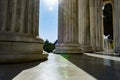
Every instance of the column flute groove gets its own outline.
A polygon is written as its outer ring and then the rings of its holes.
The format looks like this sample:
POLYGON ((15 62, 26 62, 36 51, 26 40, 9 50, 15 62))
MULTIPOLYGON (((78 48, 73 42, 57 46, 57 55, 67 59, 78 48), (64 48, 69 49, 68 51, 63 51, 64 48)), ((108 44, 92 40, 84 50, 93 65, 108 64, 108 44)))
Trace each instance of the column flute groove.
POLYGON ((24 33, 24 22, 25 14, 24 16, 25 10, 25 3, 26 1, 25 0, 21 0, 21 4, 22 4, 21 8, 21 12, 20 23, 20 33, 24 33))
POLYGON ((28 34, 31 34, 32 27, 31 22, 32 24, 32 0, 29 0, 28 5, 28 34))
POLYGON ((6 16, 7 16, 6 22, 5 31, 10 31, 11 27, 11 23, 12 21, 11 20, 13 15, 12 14, 13 4, 12 6, 13 2, 14 1, 10 1, 8 0, 7 8, 7 12, 6 16))
POLYGON ((20 25, 21 13, 21 5, 22 7, 21 3, 22 5, 21 0, 17 0, 16 15, 16 19, 15 28, 15 32, 19 32, 20 30, 20 25))
POLYGON ((12 22, 12 26, 11 31, 14 32, 15 31, 15 27, 16 17, 16 10, 17 4, 17 0, 13 0, 14 2, 13 6, 14 5, 13 9, 13 13, 12 22))
MULTIPOLYGON (((35 3, 34 5, 34 0, 32 0, 32 9, 31 7, 32 11, 31 17, 32 15, 31 20, 32 20, 31 25, 31 34, 35 36, 34 33, 34 7, 35 3)), ((40 13, 40 12, 39 11, 39 13, 40 13)))
POLYGON ((37 36, 38 36, 39 24, 39 0, 34 0, 34 23, 35 33, 33 33, 37 36))
POLYGON ((5 29, 6 18, 7 8, 7 0, 0 0, 0 19, 3 19, 1 20, 0 21, 0 31, 4 31, 5 29))
POLYGON ((28 33, 28 4, 29 0, 25 0, 25 6, 24 17, 25 15, 24 20, 24 27, 23 31, 24 33, 28 33))

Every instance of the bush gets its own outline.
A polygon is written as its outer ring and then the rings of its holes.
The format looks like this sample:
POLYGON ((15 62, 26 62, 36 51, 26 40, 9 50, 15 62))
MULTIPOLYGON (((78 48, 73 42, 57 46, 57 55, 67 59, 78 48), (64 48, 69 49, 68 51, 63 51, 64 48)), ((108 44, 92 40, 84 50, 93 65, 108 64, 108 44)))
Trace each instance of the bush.
POLYGON ((47 53, 53 52, 53 51, 55 48, 54 44, 53 44, 47 40, 44 42, 43 50, 44 48, 44 51, 49 52, 47 53))

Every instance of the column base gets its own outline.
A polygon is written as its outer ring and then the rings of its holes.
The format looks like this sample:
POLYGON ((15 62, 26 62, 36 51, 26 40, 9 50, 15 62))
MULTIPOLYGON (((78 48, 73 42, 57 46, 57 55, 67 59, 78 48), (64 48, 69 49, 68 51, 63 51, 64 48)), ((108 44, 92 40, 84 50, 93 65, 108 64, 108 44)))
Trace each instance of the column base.
POLYGON ((43 43, 41 42, 43 42, 40 38, 38 43, 38 39, 37 38, 37 42, 33 42, 21 41, 0 41, 0 63, 13 63, 22 62, 26 62, 40 60, 47 59, 48 54, 47 56, 47 54, 43 54, 43 43))
POLYGON ((91 46, 83 46, 82 49, 85 53, 93 53, 94 52, 91 46))
POLYGON ((58 45, 57 45, 55 50, 54 53, 83 53, 83 52, 79 44, 60 44, 58 45))
POLYGON ((27 62, 38 61, 42 60, 40 61, 45 60, 47 60, 48 55, 46 54, 7 54, 3 55, 0 55, 0 63, 18 63, 27 62))
POLYGON ((97 50, 100 51, 104 51, 104 48, 102 47, 98 47, 97 50))
POLYGON ((120 53, 120 46, 116 46, 114 50, 115 53, 120 53))
POLYGON ((93 49, 95 53, 96 52, 104 51, 104 49, 100 47, 99 48, 97 47, 93 49))

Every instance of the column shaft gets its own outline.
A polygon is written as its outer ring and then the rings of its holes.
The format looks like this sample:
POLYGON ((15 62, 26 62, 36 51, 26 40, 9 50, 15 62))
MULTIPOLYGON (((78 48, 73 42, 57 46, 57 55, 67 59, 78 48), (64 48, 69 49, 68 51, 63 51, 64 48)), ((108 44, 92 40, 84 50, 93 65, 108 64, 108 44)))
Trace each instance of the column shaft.
POLYGON ((120 34, 120 7, 119 3, 120 5, 120 0, 114 0, 113 3, 113 19, 114 31, 113 30, 114 34, 114 40, 115 46, 114 44, 115 48, 115 52, 117 53, 120 53, 120 36, 119 38, 120 34))
POLYGON ((90 43, 90 20, 89 15, 90 17, 89 8, 89 0, 79 0, 78 4, 79 2, 79 41, 81 45, 84 52, 93 52, 92 47, 90 43))
MULTIPOLYGON (((27 35, 31 36, 35 36, 34 37, 38 36, 39 24, 39 0, 0 0, 0 19, 1 17, 0 24, 0 33, 4 32, 5 34, 9 36, 10 35, 14 34, 15 36, 11 36, 14 38, 9 38, 10 40, 13 39, 12 40, 16 38, 17 34, 20 38, 22 36, 20 35, 29 36, 27 35), (13 33, 18 33, 16 34, 13 33)), ((6 37, 3 36, 5 41, 6 37)), ((3 39, 2 37, 1 39, 3 39)))
POLYGON ((58 43, 60 43, 60 44, 64 42, 64 40, 62 39, 65 39, 61 37, 64 37, 64 26, 62 23, 64 22, 63 15, 65 14, 62 14, 62 10, 63 12, 64 10, 62 6, 63 6, 63 2, 62 4, 60 0, 59 1, 59 5, 62 5, 58 7, 58 13, 59 11, 58 16, 59 16, 58 19, 58 43), (63 27, 61 27, 62 25, 63 27))
POLYGON ((94 51, 102 51, 103 49, 103 34, 102 19, 102 7, 101 0, 90 0, 90 30, 91 40, 91 44, 93 48, 94 51))
POLYGON ((94 1, 96 0, 89 0, 90 8, 90 32, 91 44, 93 48, 94 51, 96 47, 96 38, 95 33, 96 35, 95 30, 95 16, 94 18, 95 14, 95 6, 94 1))
POLYGON ((102 19, 102 1, 100 0, 96 0, 95 5, 96 3, 96 24, 97 28, 96 29, 97 33, 96 31, 97 35, 96 34, 97 38, 96 37, 97 41, 97 51, 103 51, 104 45, 103 46, 104 41, 103 36, 104 35, 103 32, 102 19))
POLYGON ((56 47, 55 53, 82 53, 79 42, 78 41, 78 17, 77 19, 78 15, 78 0, 58 0, 60 1, 59 8, 59 14, 58 18, 59 16, 59 22, 58 20, 59 24, 59 26, 58 30, 59 28, 58 33, 59 31, 58 36, 58 45, 56 47))

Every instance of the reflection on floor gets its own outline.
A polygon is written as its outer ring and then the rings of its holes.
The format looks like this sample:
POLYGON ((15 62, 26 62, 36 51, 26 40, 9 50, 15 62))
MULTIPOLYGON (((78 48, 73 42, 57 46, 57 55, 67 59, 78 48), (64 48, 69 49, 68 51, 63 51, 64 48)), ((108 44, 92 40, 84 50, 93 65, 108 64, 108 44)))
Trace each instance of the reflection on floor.
POLYGON ((120 80, 120 57, 116 57, 101 55, 86 53, 84 55, 76 54, 77 55, 71 54, 61 54, 62 56, 76 65, 80 68, 87 72, 88 73, 96 78, 96 79, 101 80, 120 80))
POLYGON ((30 69, 25 70, 23 71, 14 78, 13 80, 96 80, 96 79, 84 71, 73 64, 61 56, 59 55, 54 54, 50 54, 48 60, 42 63, 37 66, 30 69))
POLYGON ((120 57, 112 56, 106 55, 102 55, 94 54, 84 53, 85 55, 95 57, 99 58, 112 60, 116 61, 120 61, 120 57))
POLYGON ((40 61, 27 63, 13 64, 0 64, 0 80, 120 80, 120 57, 116 57, 103 55, 94 54, 86 53, 82 55, 80 54, 54 54, 50 53, 49 56, 48 60, 47 60, 43 62, 40 61))

